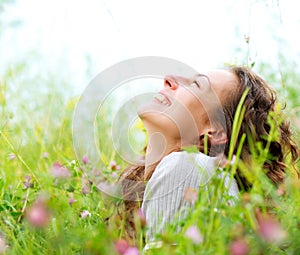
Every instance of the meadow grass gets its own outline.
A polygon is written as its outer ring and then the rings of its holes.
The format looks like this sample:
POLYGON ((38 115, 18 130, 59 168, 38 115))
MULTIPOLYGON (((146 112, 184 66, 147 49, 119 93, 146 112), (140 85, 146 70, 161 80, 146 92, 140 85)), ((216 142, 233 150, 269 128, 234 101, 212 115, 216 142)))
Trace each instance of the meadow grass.
MULTIPOLYGON (((124 230, 123 222, 116 214, 115 204, 100 191, 97 182, 93 182, 86 173, 93 170, 87 159, 76 158, 72 142, 72 118, 77 99, 70 99, 66 104, 58 92, 49 92, 39 98, 39 107, 33 108, 25 102, 13 100, 14 94, 7 85, 11 77, 7 77, 1 81, 0 159, 0 254, 119 254, 116 248, 124 230), (108 216, 113 220, 107 221, 108 216)), ((214 178, 211 182, 209 191, 200 189, 193 210, 186 221, 180 223, 183 227, 179 233, 170 227, 161 236, 164 244, 161 248, 148 251, 147 254, 294 254, 300 254, 300 182, 288 170, 285 182, 277 188, 264 176, 261 163, 268 157, 268 148, 262 148, 258 145, 252 145, 253 162, 250 168, 237 161, 232 165, 227 165, 227 171, 234 173, 238 166, 252 183, 253 187, 247 192, 243 192, 233 206, 227 205, 232 198, 226 195, 221 178, 214 178)), ((106 177, 119 174, 118 165, 122 170, 126 165, 113 151, 108 133, 109 125, 102 116, 97 128, 101 137, 101 142, 105 144, 103 152, 104 158, 102 168, 98 170, 106 177)), ((136 244, 141 254, 143 246, 142 236, 147 226, 143 225, 136 216, 138 237, 136 244)), ((235 133, 239 128, 239 117, 234 124, 235 133)), ((232 143, 237 143, 241 145, 244 141, 236 141, 234 134, 232 143)), ((271 128, 274 123, 275 116, 270 116, 271 128)), ((276 139, 276 133, 271 134, 267 139, 276 139)), ((243 110, 242 105, 238 112, 242 114, 243 110)), ((230 156, 234 156, 232 150, 230 156)))

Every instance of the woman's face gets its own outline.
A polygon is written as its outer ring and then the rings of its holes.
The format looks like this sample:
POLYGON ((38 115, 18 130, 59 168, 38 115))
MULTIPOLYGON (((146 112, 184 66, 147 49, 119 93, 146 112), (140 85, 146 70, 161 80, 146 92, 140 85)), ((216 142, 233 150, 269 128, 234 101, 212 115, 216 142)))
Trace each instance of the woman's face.
POLYGON ((237 78, 233 73, 223 70, 215 70, 202 75, 196 75, 193 77, 185 77, 169 75, 165 77, 163 86, 161 91, 156 94, 151 102, 141 107, 138 112, 147 129, 153 132, 159 132, 167 138, 185 144, 195 144, 199 141, 199 137, 206 133, 216 131, 212 123, 216 111, 222 107, 226 100, 230 100, 230 93, 234 93, 234 89, 237 85, 237 78))

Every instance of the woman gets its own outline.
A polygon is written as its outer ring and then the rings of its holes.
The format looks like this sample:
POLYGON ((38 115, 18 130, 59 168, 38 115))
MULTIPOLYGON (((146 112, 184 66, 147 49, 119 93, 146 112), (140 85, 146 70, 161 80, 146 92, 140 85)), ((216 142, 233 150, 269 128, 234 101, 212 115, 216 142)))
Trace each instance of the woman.
MULTIPOLYGON (((178 219, 183 219, 192 204, 182 200, 188 187, 197 190, 201 187, 209 188, 209 181, 215 173, 217 155, 221 154, 228 157, 235 113, 242 96, 246 93, 243 105, 245 110, 237 140, 239 141, 244 133, 249 137, 245 139, 239 158, 246 164, 251 164, 251 156, 250 152, 251 142, 261 142, 263 147, 267 146, 266 136, 268 136, 271 129, 268 114, 276 109, 277 101, 275 91, 261 78, 246 67, 234 67, 228 70, 218 70, 190 77, 166 76, 164 80, 164 89, 154 96, 153 101, 141 107, 138 112, 140 117, 144 124, 149 138, 144 161, 135 166, 127 167, 121 177, 125 206, 125 215, 128 222, 128 234, 133 238, 134 234, 133 213, 137 207, 141 207, 146 217, 147 223, 146 244, 150 244, 156 241, 155 235, 164 231, 167 225, 178 219), (199 153, 186 153, 183 148, 193 146, 198 148, 199 153)), ((290 163, 294 166, 299 156, 298 148, 292 139, 288 123, 284 120, 276 126, 279 135, 279 139, 268 144, 271 157, 263 163, 267 177, 275 184, 281 183, 284 178, 286 166, 286 159, 290 159, 290 163)), ((230 196, 234 198, 238 195, 238 190, 247 190, 251 185, 242 173, 238 170, 233 181, 224 173, 220 175, 226 179, 224 183, 230 196)), ((233 153, 237 152, 238 142, 233 148, 233 153)), ((295 174, 299 176, 295 166, 295 174)))

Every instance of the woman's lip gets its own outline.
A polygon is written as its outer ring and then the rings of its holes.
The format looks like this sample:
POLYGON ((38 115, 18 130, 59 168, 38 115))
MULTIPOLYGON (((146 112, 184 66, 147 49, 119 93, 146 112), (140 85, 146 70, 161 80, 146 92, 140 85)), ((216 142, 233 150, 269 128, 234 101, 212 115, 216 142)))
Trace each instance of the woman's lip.
POLYGON ((164 95, 160 93, 157 93, 153 98, 155 101, 159 103, 164 105, 169 106, 169 102, 168 101, 164 95))
POLYGON ((162 90, 158 93, 164 96, 167 101, 169 106, 172 104, 170 100, 165 92, 165 91, 162 90))
POLYGON ((162 103, 155 95, 153 98, 157 103, 162 104, 162 103))

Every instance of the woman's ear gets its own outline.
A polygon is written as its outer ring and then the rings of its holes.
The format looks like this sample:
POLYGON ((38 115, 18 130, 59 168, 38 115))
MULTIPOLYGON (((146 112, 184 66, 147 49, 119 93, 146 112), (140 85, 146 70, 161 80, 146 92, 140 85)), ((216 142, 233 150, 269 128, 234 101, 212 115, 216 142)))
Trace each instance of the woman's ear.
POLYGON ((222 145, 227 143, 228 141, 227 135, 223 128, 219 130, 211 130, 207 132, 207 135, 211 145, 222 145))

